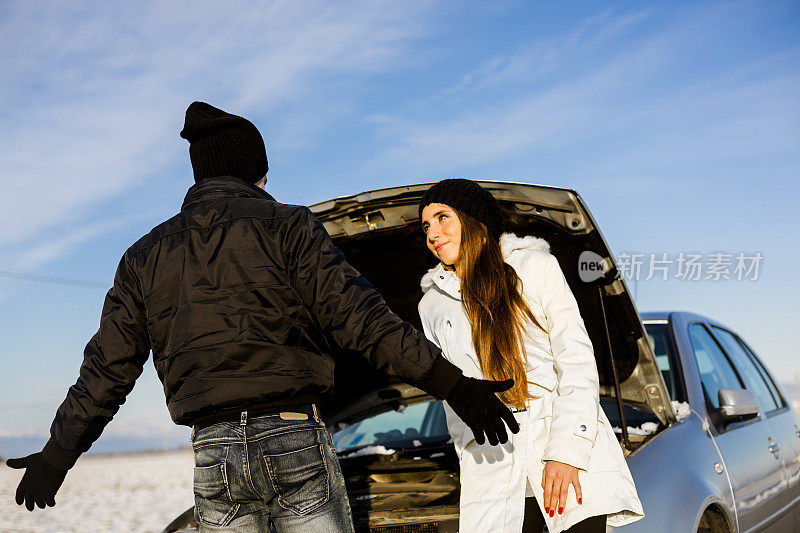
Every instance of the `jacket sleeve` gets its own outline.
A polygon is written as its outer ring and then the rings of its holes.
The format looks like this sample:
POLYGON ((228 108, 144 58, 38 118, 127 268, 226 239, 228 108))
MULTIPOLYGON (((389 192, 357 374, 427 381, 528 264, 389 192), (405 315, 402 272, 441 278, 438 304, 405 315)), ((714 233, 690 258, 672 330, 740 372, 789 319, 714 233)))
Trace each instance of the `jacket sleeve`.
POLYGON ((461 374, 460 370, 443 358, 439 349, 414 328, 391 311, 377 290, 347 262, 342 252, 335 247, 323 226, 307 208, 298 208, 293 219, 288 221, 284 247, 290 279, 302 302, 320 326, 339 347, 360 353, 376 369, 398 377, 441 399, 446 397, 461 374))
POLYGON ((543 287, 541 301, 545 315, 554 359, 554 367, 557 377, 556 396, 553 402, 553 418, 548 442, 542 460, 553 460, 568 464, 584 470, 588 469, 589 459, 598 429, 599 383, 593 348, 575 298, 570 289, 556 258, 548 253, 543 274, 539 273, 543 278, 543 287))
POLYGON ((58 409, 51 427, 51 437, 43 451, 44 458, 54 466, 64 469, 71 468, 81 453, 85 452, 100 435, 131 391, 136 380, 141 374, 150 350, 142 293, 138 281, 128 265, 126 253, 119 264, 113 286, 106 294, 99 329, 87 345, 77 381, 68 391, 66 398, 58 409))

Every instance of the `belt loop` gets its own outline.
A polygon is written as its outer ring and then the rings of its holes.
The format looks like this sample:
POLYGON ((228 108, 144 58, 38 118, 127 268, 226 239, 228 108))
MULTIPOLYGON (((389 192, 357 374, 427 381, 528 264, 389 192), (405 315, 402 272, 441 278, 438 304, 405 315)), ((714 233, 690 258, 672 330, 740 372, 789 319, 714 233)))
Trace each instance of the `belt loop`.
POLYGON ((316 422, 320 422, 320 419, 316 404, 314 403, 311 404, 314 418, 316 422))
POLYGON ((242 426, 246 426, 247 424, 247 419, 248 415, 247 411, 243 411, 241 412, 240 425, 242 426))
POLYGON ((190 438, 190 442, 193 442, 196 432, 197 427, 196 425, 192 425, 190 438))

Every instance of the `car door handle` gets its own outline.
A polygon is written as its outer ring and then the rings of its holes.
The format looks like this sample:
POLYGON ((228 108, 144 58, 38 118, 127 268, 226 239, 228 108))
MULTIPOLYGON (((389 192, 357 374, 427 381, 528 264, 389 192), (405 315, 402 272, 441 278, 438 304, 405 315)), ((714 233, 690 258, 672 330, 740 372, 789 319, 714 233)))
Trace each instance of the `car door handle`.
POLYGON ((769 442, 769 451, 775 455, 777 456, 777 455, 780 450, 779 444, 775 443, 770 437, 769 442))

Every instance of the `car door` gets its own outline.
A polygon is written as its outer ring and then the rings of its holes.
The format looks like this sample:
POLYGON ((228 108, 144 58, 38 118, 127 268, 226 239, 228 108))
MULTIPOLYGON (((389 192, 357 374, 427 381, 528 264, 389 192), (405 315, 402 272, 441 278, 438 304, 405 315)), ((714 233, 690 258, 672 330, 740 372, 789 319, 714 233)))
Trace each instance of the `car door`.
MULTIPOLYGON (((800 422, 797 415, 788 404, 763 364, 746 342, 739 336, 723 328, 712 327, 712 330, 722 343, 727 352, 732 355, 735 365, 739 366, 738 360, 742 359, 742 366, 751 368, 742 376, 748 381, 748 374, 760 392, 756 394, 760 406, 763 398, 764 403, 770 407, 765 413, 773 429, 776 452, 783 460, 787 482, 787 488, 784 500, 786 509, 800 500, 800 422)), ((795 526, 800 526, 796 521, 800 518, 800 508, 794 505, 795 526)))
POLYGON ((700 375, 709 417, 714 426, 716 443, 722 455, 732 483, 740 529, 746 531, 779 512, 784 503, 786 483, 782 461, 771 451, 770 439, 774 432, 767 418, 762 412, 755 418, 746 421, 724 424, 720 416, 718 393, 719 389, 741 389, 748 388, 718 342, 712 335, 705 324, 694 323, 689 326, 689 335, 700 375))

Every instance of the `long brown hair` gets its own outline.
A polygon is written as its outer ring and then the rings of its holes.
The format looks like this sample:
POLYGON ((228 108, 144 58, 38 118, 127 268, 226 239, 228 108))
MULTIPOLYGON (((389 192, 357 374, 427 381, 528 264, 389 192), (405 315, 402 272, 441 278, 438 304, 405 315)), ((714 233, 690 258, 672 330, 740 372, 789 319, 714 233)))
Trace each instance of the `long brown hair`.
POLYGON ((461 240, 458 267, 461 283, 462 302, 471 326, 472 340, 482 372, 486 378, 495 380, 514 379, 514 385, 510 390, 498 394, 502 401, 522 410, 527 399, 536 398, 529 393, 525 366, 526 358, 523 349, 523 334, 528 323, 541 327, 522 296, 522 282, 513 267, 505 262, 498 240, 490 235, 486 226, 474 218, 454 208, 461 224, 461 240))

